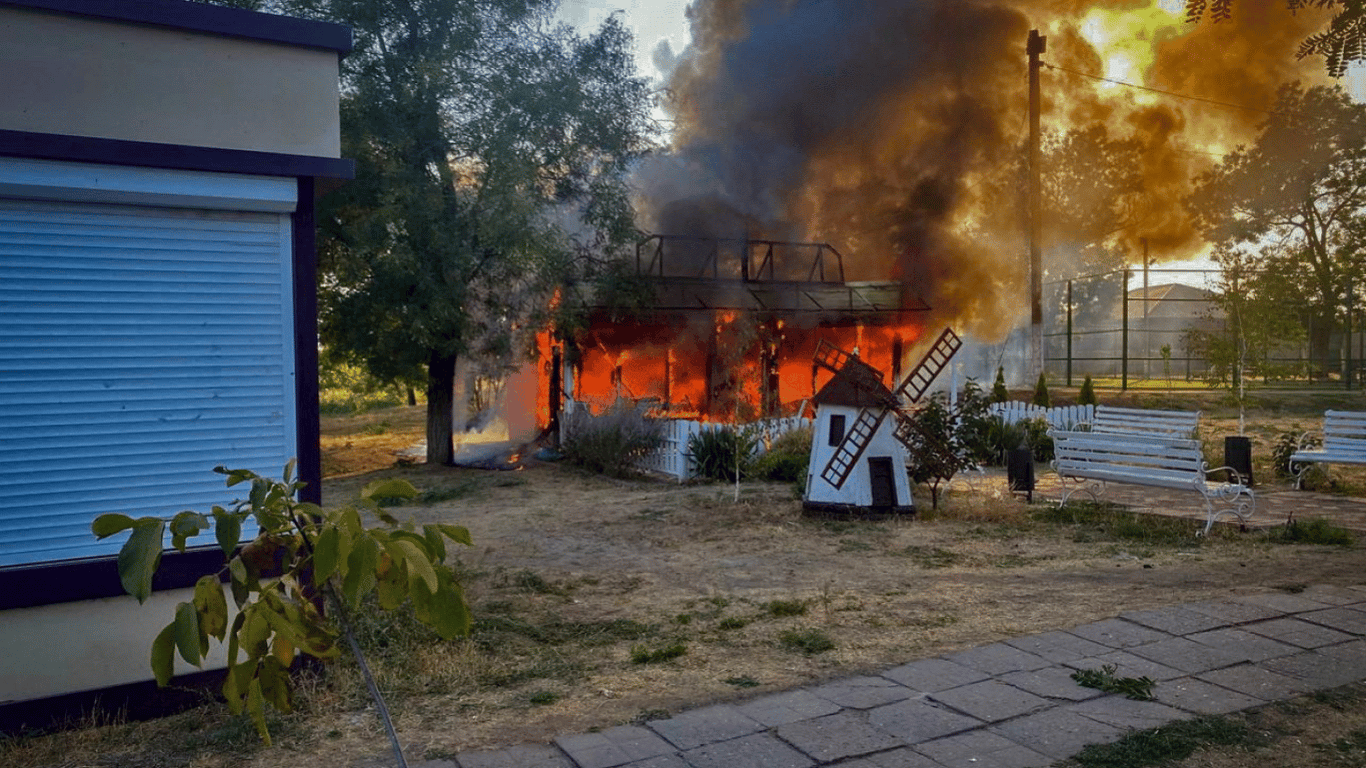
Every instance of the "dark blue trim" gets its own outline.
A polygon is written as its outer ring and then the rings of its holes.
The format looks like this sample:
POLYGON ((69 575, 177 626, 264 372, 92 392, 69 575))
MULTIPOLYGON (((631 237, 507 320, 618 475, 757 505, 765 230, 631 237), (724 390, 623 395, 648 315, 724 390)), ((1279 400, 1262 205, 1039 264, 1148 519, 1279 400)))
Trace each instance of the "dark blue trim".
MULTIPOLYGON (((50 562, 0 568, 0 611, 12 609, 120 596, 126 594, 118 575, 115 556, 50 562)), ((214 546, 189 550, 184 553, 169 551, 163 555, 160 567, 153 578, 153 591, 159 591, 192 586, 198 579, 223 567, 225 559, 221 548, 214 546)))
POLYGON ((343 55, 352 49, 352 29, 344 25, 257 12, 182 0, 0 0, 0 4, 36 10, 122 22, 144 24, 224 36, 333 51, 343 55))
POLYGON ((6 156, 185 170, 207 171, 276 176, 352 179, 355 174, 355 161, 348 159, 193 146, 8 130, 0 130, 0 156, 6 156))
POLYGON ((322 504, 318 362, 318 342, 315 209, 314 179, 304 177, 298 180, 298 200, 292 219, 294 334, 296 393, 296 425, 297 477, 308 485, 299 493, 300 500, 322 504))

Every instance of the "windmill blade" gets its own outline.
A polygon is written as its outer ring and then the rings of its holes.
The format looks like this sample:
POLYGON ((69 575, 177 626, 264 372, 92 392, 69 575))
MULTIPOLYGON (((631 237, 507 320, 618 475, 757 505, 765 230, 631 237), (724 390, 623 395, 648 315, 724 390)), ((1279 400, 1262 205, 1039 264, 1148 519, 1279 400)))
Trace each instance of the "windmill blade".
POLYGON ((854 355, 841 349, 821 338, 818 342, 813 359, 815 364, 836 374, 854 355))
POLYGON ((902 382, 895 392, 898 399, 905 399, 913 403, 919 401, 934 380, 944 369, 962 345, 961 339, 950 328, 947 327, 918 364, 902 382))
POLYGON ((894 433, 894 437, 909 451, 914 451, 916 446, 912 439, 914 432, 914 424, 910 417, 906 414, 899 411, 896 414, 897 423, 894 433))
POLYGON ((821 474, 822 479, 837 489, 842 487, 888 413, 886 409, 871 410, 865 409, 854 422, 821 474))

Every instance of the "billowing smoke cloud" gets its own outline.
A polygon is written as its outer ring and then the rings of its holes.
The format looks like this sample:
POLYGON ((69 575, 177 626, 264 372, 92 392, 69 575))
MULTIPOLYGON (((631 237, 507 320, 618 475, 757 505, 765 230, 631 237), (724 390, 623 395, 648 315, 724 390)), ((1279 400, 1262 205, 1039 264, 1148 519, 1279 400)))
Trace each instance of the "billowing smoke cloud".
MULTIPOLYGON (((1145 80, 1150 87, 1268 108, 1280 83, 1300 77, 1320 78, 1321 61, 1295 62, 1297 43, 1324 20, 1313 13, 1288 14, 1283 0, 1241 0, 1232 23, 1129 29, 1128 14, 1151 13, 1155 0, 697 0, 689 9, 694 41, 672 69, 669 108, 676 120, 675 149, 640 170, 646 229, 659 233, 828 241, 845 253, 848 279, 899 279, 934 306, 936 318, 988 339, 1012 328, 1026 311, 1027 247, 1020 211, 1019 162, 1027 126, 1026 34, 1034 27, 1049 36, 1046 63, 1099 74, 1109 53, 1093 47, 1097 23, 1121 48, 1139 43, 1155 57, 1145 80)), ((1130 244, 1146 237, 1159 257, 1187 256, 1198 243, 1180 206, 1194 172, 1213 163, 1210 153, 1250 140, 1265 114, 1161 97, 1049 69, 1044 72, 1045 130, 1060 131, 1102 123, 1110 135, 1141 141, 1145 210, 1119 238, 1130 244)), ((1052 233, 1061 244, 1068 233, 1052 233)))

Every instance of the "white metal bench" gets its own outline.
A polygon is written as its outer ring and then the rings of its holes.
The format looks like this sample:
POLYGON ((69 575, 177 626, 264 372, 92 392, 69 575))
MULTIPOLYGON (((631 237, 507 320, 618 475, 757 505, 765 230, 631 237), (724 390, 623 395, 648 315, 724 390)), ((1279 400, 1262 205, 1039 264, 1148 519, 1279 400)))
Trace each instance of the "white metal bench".
POLYGON ((1091 431, 1118 434, 1158 435, 1192 439, 1196 438, 1200 415, 1199 411, 1181 411, 1126 408, 1098 405, 1091 423, 1091 431))
POLYGON ((1159 435, 1051 430, 1047 433, 1053 438, 1055 458, 1051 465, 1062 480, 1080 483, 1065 492, 1060 501, 1061 506, 1078 490, 1085 491, 1097 501, 1106 483, 1113 482, 1196 492, 1203 498, 1207 513, 1206 534, 1220 516, 1234 515, 1244 524, 1255 510, 1255 495, 1242 482, 1226 483, 1208 480, 1209 473, 1227 471, 1236 479, 1237 473, 1226 467, 1207 469, 1199 440, 1159 435))
POLYGON ((1289 457, 1290 468, 1295 475, 1295 488, 1301 488, 1305 473, 1316 463, 1366 464, 1366 412, 1358 412, 1329 410, 1325 412, 1322 445, 1312 450, 1305 447, 1308 434, 1301 439, 1300 448, 1289 457))

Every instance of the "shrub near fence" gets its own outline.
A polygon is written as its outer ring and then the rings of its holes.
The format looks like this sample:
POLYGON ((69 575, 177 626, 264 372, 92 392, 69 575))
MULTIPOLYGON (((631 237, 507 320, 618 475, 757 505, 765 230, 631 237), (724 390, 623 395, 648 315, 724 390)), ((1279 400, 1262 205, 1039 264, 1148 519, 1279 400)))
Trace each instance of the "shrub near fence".
MULTIPOLYGON (((667 475, 681 482, 693 478, 687 451, 690 438, 705 431, 714 431, 734 426, 712 422, 703 422, 681 419, 660 420, 661 432, 661 443, 659 448, 636 460, 634 464, 638 469, 667 475)), ((787 432, 802 428, 814 427, 814 420, 798 417, 784 417, 759 420, 746 426, 759 432, 761 453, 772 440, 787 432)), ((573 412, 588 406, 570 402, 565 410, 573 412)), ((564 419, 561 426, 568 426, 572 419, 564 419)))

